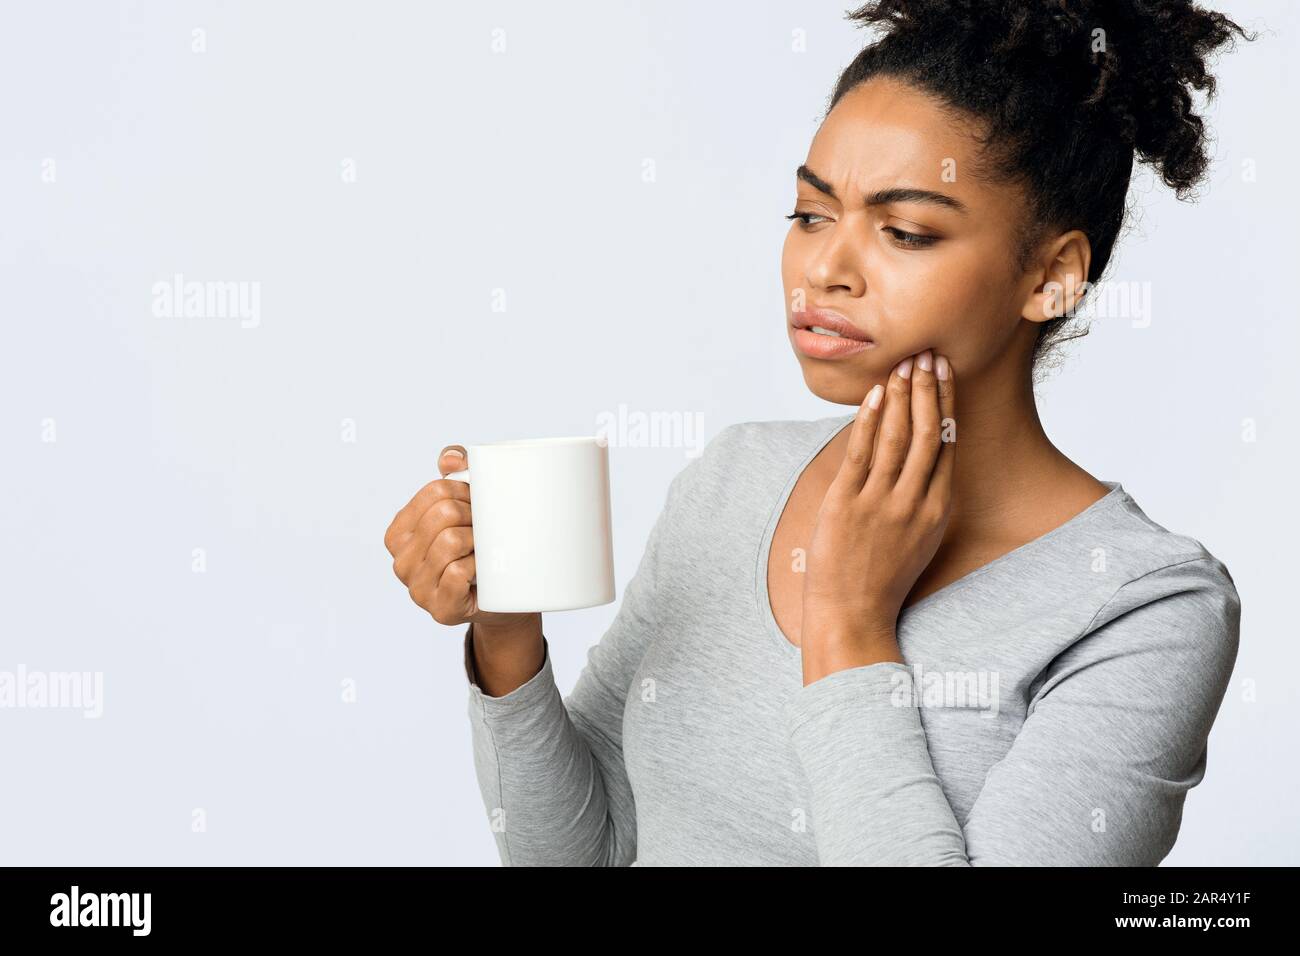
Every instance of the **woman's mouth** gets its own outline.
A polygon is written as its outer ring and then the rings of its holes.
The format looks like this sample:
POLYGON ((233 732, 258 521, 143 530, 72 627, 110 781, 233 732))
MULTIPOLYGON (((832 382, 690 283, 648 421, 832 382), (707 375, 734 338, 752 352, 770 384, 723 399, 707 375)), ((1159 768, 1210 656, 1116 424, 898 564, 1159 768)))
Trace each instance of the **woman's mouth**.
POLYGON ((875 347, 875 343, 863 332, 840 314, 824 310, 793 313, 791 321, 794 345, 802 353, 810 358, 828 359, 839 358, 875 347))

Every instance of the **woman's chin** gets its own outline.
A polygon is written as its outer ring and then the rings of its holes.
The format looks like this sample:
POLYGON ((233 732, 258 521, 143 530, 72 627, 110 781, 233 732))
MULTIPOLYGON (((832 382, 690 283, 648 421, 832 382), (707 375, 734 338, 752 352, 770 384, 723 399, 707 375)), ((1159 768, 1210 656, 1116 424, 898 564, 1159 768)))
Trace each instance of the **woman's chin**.
POLYGON ((808 389, 818 397, 828 402, 845 405, 860 405, 873 385, 887 380, 892 367, 878 372, 874 369, 858 368, 810 368, 804 367, 804 378, 808 389))
POLYGON ((885 383, 898 361, 885 362, 880 352, 874 349, 848 359, 828 361, 810 359, 804 356, 798 356, 808 390, 820 398, 831 403, 849 405, 860 405, 869 390, 877 383, 885 383))

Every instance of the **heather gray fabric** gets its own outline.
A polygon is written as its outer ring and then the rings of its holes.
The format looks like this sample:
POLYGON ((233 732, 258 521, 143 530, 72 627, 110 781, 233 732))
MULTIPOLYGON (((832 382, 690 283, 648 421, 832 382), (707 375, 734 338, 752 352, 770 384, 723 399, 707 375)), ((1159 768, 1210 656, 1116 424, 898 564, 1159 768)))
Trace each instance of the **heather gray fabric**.
POLYGON ((494 699, 474 684, 468 628, 464 647, 475 770, 501 860, 508 865, 1156 865, 1174 844, 1186 794, 1205 774, 1208 734, 1226 689, 1238 648, 1240 601, 1228 569, 1195 539, 1173 533, 1149 519, 1121 485, 1067 523, 921 600, 901 613, 897 633, 906 664, 888 662, 836 672, 804 688, 799 650, 781 635, 768 604, 765 573, 773 528, 802 468, 854 415, 803 422, 740 423, 726 428, 674 478, 647 547, 610 628, 592 648, 570 696, 561 699, 547 652, 540 672, 513 692, 494 699))

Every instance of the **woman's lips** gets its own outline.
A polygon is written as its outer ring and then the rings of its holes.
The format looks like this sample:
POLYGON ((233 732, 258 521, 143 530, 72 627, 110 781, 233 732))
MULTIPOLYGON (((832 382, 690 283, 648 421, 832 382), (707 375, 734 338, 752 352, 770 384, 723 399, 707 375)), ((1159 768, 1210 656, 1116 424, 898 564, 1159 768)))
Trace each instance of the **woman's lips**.
POLYGON ((859 329, 840 314, 827 311, 814 310, 805 312, 794 313, 791 320, 794 346, 801 352, 810 358, 829 359, 840 358, 874 348, 875 344, 859 329), (813 330, 813 326, 840 334, 833 335, 813 330))
POLYGON ((875 347, 873 342, 834 337, 805 329, 795 329, 793 335, 794 344, 800 352, 812 358, 831 359, 858 353, 875 347))

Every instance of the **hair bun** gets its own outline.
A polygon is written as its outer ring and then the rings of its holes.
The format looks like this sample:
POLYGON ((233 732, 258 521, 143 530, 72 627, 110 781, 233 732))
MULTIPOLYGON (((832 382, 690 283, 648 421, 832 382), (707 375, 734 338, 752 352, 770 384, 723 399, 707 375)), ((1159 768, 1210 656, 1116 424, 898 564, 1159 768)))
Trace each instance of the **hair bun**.
POLYGON ((1216 83, 1206 64, 1209 56, 1236 33, 1254 39, 1223 14, 1198 7, 1192 0, 875 0, 850 13, 850 19, 894 33, 919 31, 922 36, 954 38, 983 61, 982 82, 996 89, 995 76, 1015 77, 1019 83, 1004 83, 1011 96, 1016 89, 1035 88, 1057 117, 1071 115, 1077 124, 1115 138, 1153 166, 1180 197, 1200 179, 1207 166, 1203 122, 1195 112, 1191 89, 1213 97, 1216 83))

